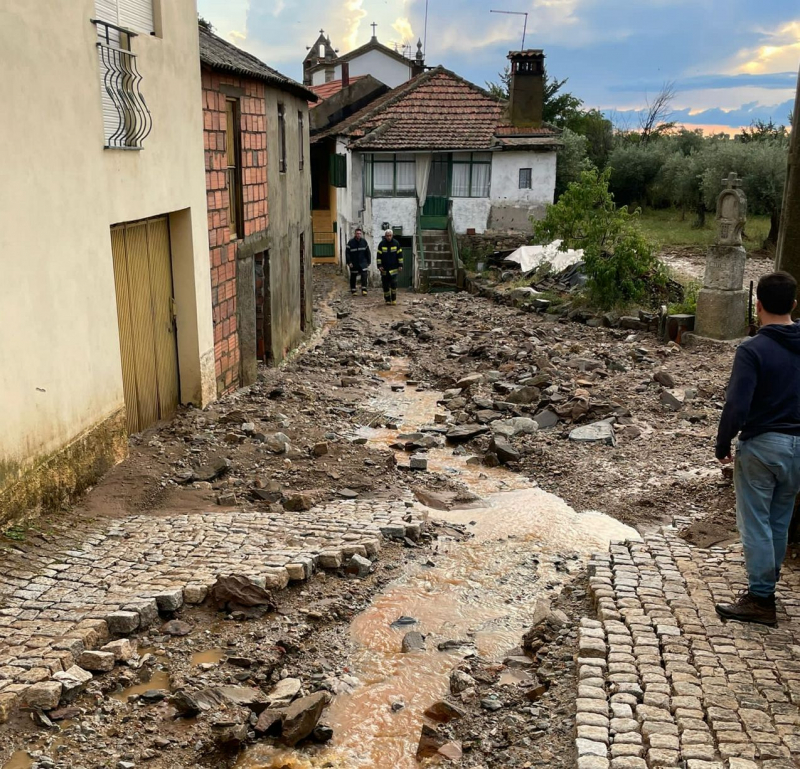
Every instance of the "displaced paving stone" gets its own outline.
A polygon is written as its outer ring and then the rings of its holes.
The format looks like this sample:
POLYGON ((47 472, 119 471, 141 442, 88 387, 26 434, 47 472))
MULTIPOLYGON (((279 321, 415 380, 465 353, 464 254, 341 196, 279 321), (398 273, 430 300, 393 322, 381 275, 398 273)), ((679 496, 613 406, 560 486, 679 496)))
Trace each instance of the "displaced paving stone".
POLYGON ((114 668, 116 660, 115 656, 112 652, 94 651, 85 651, 78 660, 78 665, 85 670, 93 672, 109 672, 114 668))
POLYGON ((140 616, 137 612, 127 611, 118 611, 105 616, 109 631, 113 635, 129 635, 137 630, 140 624, 140 616))
POLYGON ((121 639, 108 643, 102 647, 101 651, 109 652, 113 654, 117 662, 126 662, 132 659, 136 654, 136 644, 127 639, 121 639))
MULTIPOLYGON (((73 665, 65 671, 55 673, 52 679, 62 684, 62 700, 66 702, 70 702, 78 696, 92 680, 92 674, 86 670, 76 665, 73 665)), ((113 661, 113 655, 111 657, 113 661)))
POLYGON ((47 711, 53 710, 58 707, 62 691, 62 684, 57 681, 50 681, 35 684, 27 688, 23 696, 23 700, 29 707, 47 711))

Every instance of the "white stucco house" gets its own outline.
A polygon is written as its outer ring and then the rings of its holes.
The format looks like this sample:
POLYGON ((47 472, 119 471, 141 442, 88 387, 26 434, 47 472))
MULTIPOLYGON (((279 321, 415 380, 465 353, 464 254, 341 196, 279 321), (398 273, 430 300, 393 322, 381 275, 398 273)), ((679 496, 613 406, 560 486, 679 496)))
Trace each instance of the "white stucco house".
POLYGON ((347 53, 340 55, 333 47, 329 37, 321 30, 320 35, 310 49, 303 62, 304 74, 304 85, 309 86, 317 86, 333 81, 370 75, 391 88, 397 87, 423 71, 424 61, 421 42, 417 43, 416 55, 412 58, 379 42, 374 34, 369 42, 347 53))
POLYGON ((318 202, 326 198, 334 219, 339 254, 357 226, 362 227, 371 245, 376 247, 386 226, 392 227, 411 256, 404 284, 415 285, 428 279, 437 284, 454 283, 457 263, 456 235, 531 229, 531 217, 541 216, 554 197, 557 149, 560 145, 560 131, 542 122, 543 52, 534 50, 510 53, 512 65, 511 101, 502 101, 443 67, 433 68, 396 87, 346 119, 311 137, 318 150, 327 147, 330 162, 318 164, 319 173, 312 172, 312 184, 318 190, 328 187, 328 195, 315 195, 318 202))

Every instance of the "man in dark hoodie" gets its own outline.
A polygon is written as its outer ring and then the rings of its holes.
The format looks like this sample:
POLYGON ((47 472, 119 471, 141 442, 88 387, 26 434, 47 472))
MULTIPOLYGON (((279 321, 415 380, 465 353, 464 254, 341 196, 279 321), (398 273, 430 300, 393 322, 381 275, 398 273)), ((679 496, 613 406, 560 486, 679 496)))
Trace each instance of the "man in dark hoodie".
POLYGON ((797 281, 788 273, 777 272, 762 277, 757 286, 757 311, 761 327, 756 336, 743 342, 736 353, 716 442, 716 457, 723 465, 731 462, 731 443, 739 432, 734 471, 737 525, 743 544, 749 587, 733 604, 717 604, 716 611, 722 618, 776 625, 775 589, 785 555, 795 498, 800 490, 800 326, 792 321, 791 313, 796 306, 797 281))
POLYGON ((369 246, 363 236, 363 232, 361 228, 357 228, 352 239, 346 244, 346 262, 350 271, 350 285, 351 295, 356 296, 356 279, 360 275, 362 295, 367 296, 367 273, 371 260, 371 255, 369 246))

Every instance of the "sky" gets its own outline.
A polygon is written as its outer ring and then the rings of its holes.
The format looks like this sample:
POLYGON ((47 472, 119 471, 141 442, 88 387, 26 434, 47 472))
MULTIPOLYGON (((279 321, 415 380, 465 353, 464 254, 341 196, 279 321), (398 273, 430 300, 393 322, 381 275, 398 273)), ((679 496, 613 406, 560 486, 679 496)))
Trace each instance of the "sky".
POLYGON ((544 48, 549 75, 569 81, 565 88, 583 100, 586 106, 602 109, 619 125, 635 128, 638 113, 668 81, 675 84, 674 119, 688 127, 702 127, 708 130, 735 129, 758 119, 786 123, 793 106, 800 61, 800 3, 796 0, 519 0, 198 0, 198 12, 214 25, 215 32, 292 78, 302 80, 302 59, 323 28, 341 54, 369 41, 375 21, 378 40, 392 47, 424 41, 427 65, 442 65, 482 87, 503 69, 508 51, 521 48, 524 16, 494 13, 490 10, 528 12, 525 47, 544 48))

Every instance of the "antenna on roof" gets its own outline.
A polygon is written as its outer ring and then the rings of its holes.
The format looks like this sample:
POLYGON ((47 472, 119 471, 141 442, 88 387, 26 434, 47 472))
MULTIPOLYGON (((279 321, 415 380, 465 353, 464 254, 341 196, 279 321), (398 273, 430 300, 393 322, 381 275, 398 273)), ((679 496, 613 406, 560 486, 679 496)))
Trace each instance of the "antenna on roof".
POLYGON ((528 16, 528 12, 519 12, 499 10, 490 10, 491 13, 497 13, 511 15, 522 15, 525 17, 523 30, 522 41, 521 49, 524 50, 528 16))
POLYGON ((427 52, 427 35, 428 13, 428 0, 426 0, 425 5, 425 19, 424 23, 423 46, 423 51, 426 56, 427 52))

